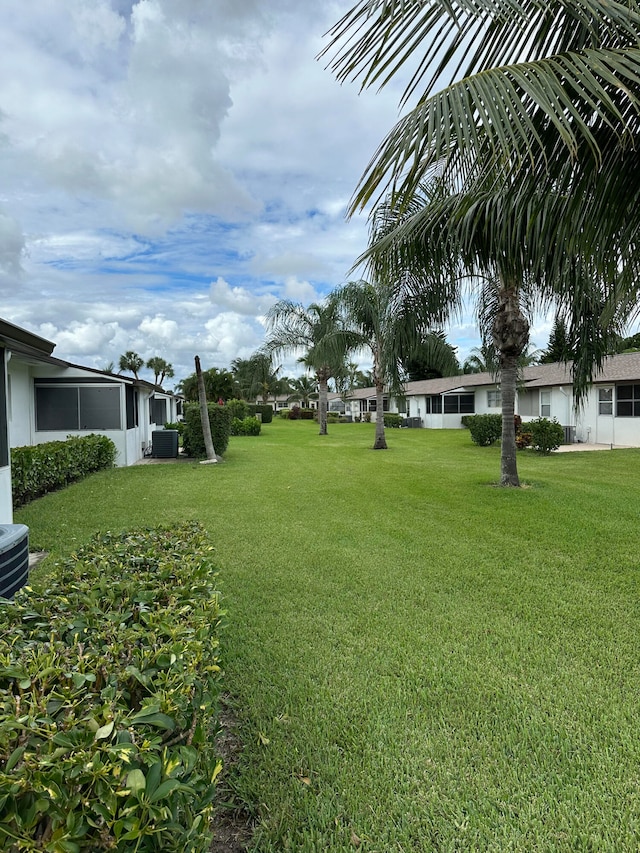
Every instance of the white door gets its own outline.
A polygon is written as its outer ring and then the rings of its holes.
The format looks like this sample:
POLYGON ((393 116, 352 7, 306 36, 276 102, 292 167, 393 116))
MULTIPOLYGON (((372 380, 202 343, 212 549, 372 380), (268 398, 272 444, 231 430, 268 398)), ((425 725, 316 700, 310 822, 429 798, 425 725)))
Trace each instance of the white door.
POLYGON ((614 387, 598 387, 598 409, 596 421, 596 435, 592 438, 596 443, 605 444, 611 444, 614 440, 614 387))

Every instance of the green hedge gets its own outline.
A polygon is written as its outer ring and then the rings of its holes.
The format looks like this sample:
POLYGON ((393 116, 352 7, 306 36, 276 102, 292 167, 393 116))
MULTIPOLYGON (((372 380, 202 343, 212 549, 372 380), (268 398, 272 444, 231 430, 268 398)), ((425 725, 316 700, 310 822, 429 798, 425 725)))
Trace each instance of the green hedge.
POLYGON ((26 587, 0 609, 0 849, 10 851, 44 850, 56 853, 115 851, 122 853, 197 853, 210 849, 210 823, 216 776, 222 767, 214 748, 219 690, 218 632, 221 615, 207 536, 197 523, 99 537, 61 565, 52 586, 38 598, 26 587))
POLYGON ((233 418, 231 426, 231 435, 236 436, 256 436, 260 434, 261 430, 261 423, 256 417, 247 417, 242 420, 238 418, 233 418))
POLYGON ((117 451, 113 441, 105 436, 92 434, 84 437, 70 437, 65 441, 56 441, 11 449, 11 464, 13 507, 17 508, 36 498, 83 478, 93 472, 114 466, 117 451))
POLYGON ((397 413, 393 413, 385 412, 383 415, 384 424, 385 428, 399 428, 403 419, 401 415, 397 413))
MULTIPOLYGON (((190 403, 185 405, 184 417, 183 450, 186 455, 195 458, 205 458, 206 454, 200 414, 200 408, 198 403, 190 403)), ((208 403, 208 411, 213 443, 216 455, 221 456, 226 452, 231 431, 232 417, 232 411, 226 406, 208 403)))
POLYGON ((531 437, 530 443, 536 452, 546 455, 550 453, 564 443, 564 432, 563 428, 555 418, 551 420, 544 418, 538 418, 527 423, 526 428, 531 437))
POLYGON ((248 416, 254 416, 260 413, 262 423, 265 424, 271 423, 273 419, 273 407, 269 404, 262 405, 258 404, 248 404, 248 416))
POLYGON ((501 438, 502 428, 502 414, 481 414, 465 416, 462 420, 463 425, 469 428, 471 435, 472 441, 479 446, 489 446, 501 438))

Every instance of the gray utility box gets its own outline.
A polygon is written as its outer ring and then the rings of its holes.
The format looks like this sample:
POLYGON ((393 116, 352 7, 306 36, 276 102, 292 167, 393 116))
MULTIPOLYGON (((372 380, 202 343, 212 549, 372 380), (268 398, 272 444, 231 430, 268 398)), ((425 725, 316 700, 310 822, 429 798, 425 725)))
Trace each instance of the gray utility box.
POLYGON ((178 454, 178 430, 154 430, 152 433, 152 456, 158 458, 177 458, 178 454))
POLYGON ((28 538, 29 528, 22 524, 0 524, 0 598, 12 599, 17 591, 27 583, 29 566, 29 549, 28 538))

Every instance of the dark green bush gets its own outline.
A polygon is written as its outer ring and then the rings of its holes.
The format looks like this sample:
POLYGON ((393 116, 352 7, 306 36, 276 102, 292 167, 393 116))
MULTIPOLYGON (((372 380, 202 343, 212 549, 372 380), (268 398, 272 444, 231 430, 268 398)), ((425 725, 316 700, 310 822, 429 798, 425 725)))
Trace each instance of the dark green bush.
POLYGON ((470 431, 473 442, 480 446, 488 446, 500 439, 502 430, 502 416, 499 414, 480 414, 465 417, 466 424, 470 431))
POLYGON ((271 405, 267 404, 263 405, 255 404, 248 404, 248 416, 254 416, 260 414, 262 423, 265 424, 271 423, 273 418, 273 409, 271 405))
POLYGON ((102 435, 91 434, 83 437, 71 436, 65 441, 57 441, 11 449, 11 467, 13 504, 15 508, 47 493, 63 487, 96 471, 114 466, 117 451, 112 439, 102 435))
POLYGON ((181 422, 166 422, 164 425, 164 429, 169 430, 174 430, 178 431, 179 435, 182 435, 184 428, 184 422, 180 421, 181 422))
POLYGON ((384 426, 391 428, 399 428, 403 419, 401 415, 396 413, 385 412, 383 416, 384 418, 384 426))
POLYGON ((219 691, 218 633, 221 614, 207 535, 197 523, 98 537, 59 567, 57 577, 39 598, 27 586, 0 610, 0 849, 12 852, 34 850, 67 853, 119 851, 123 853, 203 853, 211 847, 209 827, 216 778, 221 766, 214 749, 219 691))
POLYGON ((300 419, 309 420, 314 420, 314 410, 312 409, 300 408, 300 419))
POLYGON ((244 400, 236 399, 228 400, 225 405, 231 410, 232 417, 237 419, 242 420, 250 416, 249 405, 244 400))
MULTIPOLYGON (((187 403, 185 407, 183 439, 183 450, 186 455, 195 458, 206 458, 199 403, 187 403)), ((226 452, 231 431, 232 415, 228 407, 209 402, 208 411, 213 443, 216 455, 221 456, 226 452)))
POLYGON ((256 436, 260 434, 261 430, 261 423, 256 417, 247 417, 243 419, 234 418, 231 425, 231 435, 236 436, 256 436))
POLYGON ((531 436, 531 445, 535 451, 544 454, 548 454, 557 449, 564 441, 564 431, 562 427, 556 419, 551 420, 544 418, 539 418, 527 423, 527 430, 531 436))

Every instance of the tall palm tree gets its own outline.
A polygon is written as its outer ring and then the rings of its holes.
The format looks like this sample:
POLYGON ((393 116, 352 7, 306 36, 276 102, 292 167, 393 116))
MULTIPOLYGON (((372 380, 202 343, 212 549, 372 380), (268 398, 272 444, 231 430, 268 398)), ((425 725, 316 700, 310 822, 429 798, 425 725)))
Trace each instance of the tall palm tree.
MULTIPOLYGON (((358 337, 359 348, 369 350, 373 361, 372 375, 376 393, 376 427, 373 449, 387 449, 384 422, 383 406, 385 389, 396 396, 403 396, 404 390, 401 360, 403 353, 414 353, 423 339, 421 327, 411 305, 398 302, 394 289, 380 282, 373 283, 362 280, 352 281, 335 291, 335 296, 345 314, 346 321, 358 337)), ((443 351, 447 346, 446 341, 438 336, 437 340, 443 351)))
POLYGON ((119 357, 119 370, 132 372, 136 380, 138 379, 138 371, 144 366, 144 361, 135 351, 128 351, 119 357))
POLYGON ((154 373, 154 384, 161 386, 165 378, 174 378, 174 371, 172 365, 163 358, 156 356, 149 359, 146 363, 146 367, 154 373))
POLYGON ((306 308, 302 304, 283 299, 271 307, 267 315, 268 337, 265 346, 267 353, 303 353, 302 359, 307 367, 313 369, 318 385, 320 435, 327 435, 327 399, 329 379, 339 373, 349 353, 358 344, 355 335, 346 328, 335 299, 332 294, 320 303, 313 303, 306 308))
MULTIPOLYGON (((444 301, 440 307, 432 303, 432 315, 449 316, 459 298, 458 275, 487 276, 498 282, 496 308, 492 325, 493 340, 500 353, 503 391, 515 381, 517 362, 528 343, 527 306, 543 299, 563 306, 572 344, 574 390, 580 400, 594 371, 610 347, 616 317, 635 306, 640 268, 640 178, 634 144, 640 130, 640 3, 611 0, 570 0, 554 3, 538 0, 462 0, 455 4, 421 0, 362 0, 335 26, 329 50, 338 49, 331 66, 341 80, 360 77, 363 87, 388 83, 408 62, 414 66, 402 103, 417 96, 417 103, 389 134, 370 163, 352 200, 351 213, 391 187, 388 205, 398 219, 407 215, 426 184, 441 189, 440 210, 432 200, 422 221, 412 218, 416 242, 433 257, 436 239, 449 254, 449 287, 441 276, 431 295, 444 301), (443 79, 452 82, 436 92, 443 79), (443 225, 450 236, 442 242, 443 225)), ((407 282, 416 288, 416 272, 408 271, 407 282)))

